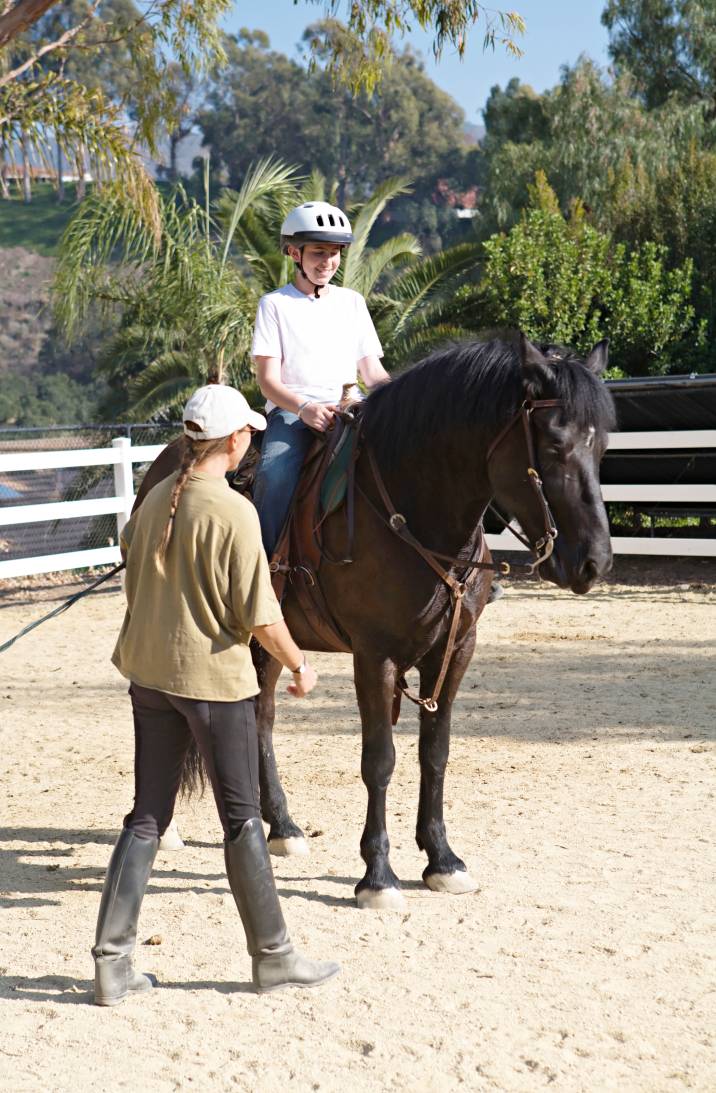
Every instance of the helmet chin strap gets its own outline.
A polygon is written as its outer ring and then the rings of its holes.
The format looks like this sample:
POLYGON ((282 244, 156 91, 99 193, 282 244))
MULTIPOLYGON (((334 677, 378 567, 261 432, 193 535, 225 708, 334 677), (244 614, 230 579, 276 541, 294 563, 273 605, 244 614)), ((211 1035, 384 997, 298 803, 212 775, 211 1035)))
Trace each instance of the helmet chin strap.
POLYGON ((300 248, 301 260, 295 263, 304 278, 312 288, 316 299, 320 299, 320 289, 327 286, 316 284, 310 280, 303 267, 302 257, 303 251, 303 247, 300 248))

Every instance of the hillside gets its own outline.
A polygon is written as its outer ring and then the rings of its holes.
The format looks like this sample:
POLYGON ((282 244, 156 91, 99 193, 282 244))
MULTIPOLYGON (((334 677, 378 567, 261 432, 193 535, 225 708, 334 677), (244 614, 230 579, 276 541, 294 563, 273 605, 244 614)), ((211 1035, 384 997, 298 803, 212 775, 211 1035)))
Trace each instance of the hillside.
POLYGON ((44 256, 52 256, 56 254, 58 242, 63 231, 76 209, 71 190, 66 201, 58 206, 55 192, 50 185, 34 186, 32 201, 26 205, 15 191, 10 200, 0 200, 0 248, 23 247, 44 256))
POLYGON ((49 307, 49 287, 56 261, 19 245, 0 249, 0 373, 7 372, 26 374, 35 370, 39 365, 47 337, 52 326, 52 319, 49 307))

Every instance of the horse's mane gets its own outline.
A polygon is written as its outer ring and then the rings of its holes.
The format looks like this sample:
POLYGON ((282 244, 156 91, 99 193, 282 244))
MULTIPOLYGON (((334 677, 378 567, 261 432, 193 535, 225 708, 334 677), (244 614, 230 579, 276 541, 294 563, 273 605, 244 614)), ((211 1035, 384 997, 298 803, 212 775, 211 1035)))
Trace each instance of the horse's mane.
MULTIPOLYGON (((388 469, 412 450, 419 449, 444 431, 464 427, 492 427, 504 423, 516 412, 525 396, 518 347, 496 340, 458 345, 436 352, 394 377, 392 381, 371 393, 364 406, 365 434, 384 468, 388 469)), ((581 428, 593 426, 599 431, 613 429, 615 419, 611 395, 601 379, 594 375, 572 351, 563 346, 540 346, 550 363, 552 376, 548 390, 541 391, 540 397, 562 399, 564 416, 581 428)))

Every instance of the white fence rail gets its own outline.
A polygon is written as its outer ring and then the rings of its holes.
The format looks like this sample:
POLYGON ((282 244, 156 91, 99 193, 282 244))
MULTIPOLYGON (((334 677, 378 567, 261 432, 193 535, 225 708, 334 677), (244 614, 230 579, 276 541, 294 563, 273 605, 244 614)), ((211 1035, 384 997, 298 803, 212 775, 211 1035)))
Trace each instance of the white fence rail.
MULTIPOLYGON (((130 514, 134 500, 132 467, 134 463, 153 461, 163 449, 164 445, 132 445, 128 437, 112 439, 112 448, 38 452, 0 453, 0 473, 95 466, 113 466, 115 497, 0 507, 0 527, 44 521, 116 514, 118 538, 130 514)), ((108 564, 118 564, 121 559, 119 545, 85 550, 0 561, 0 579, 108 564)))
MULTIPOLYGON (((716 506, 716 484, 698 485, 645 484, 639 485, 603 485, 602 494, 605 501, 616 502, 712 503, 716 506)), ((716 448, 716 429, 660 432, 621 432, 610 434, 608 450, 672 450, 716 448)), ((614 536, 611 541, 614 554, 716 557, 716 538, 648 537, 614 536)), ((487 541, 491 550, 526 550, 509 532, 505 531, 497 535, 487 535, 487 541)))
MULTIPOLYGON (((134 500, 132 468, 135 463, 152 461, 163 449, 164 445, 132 445, 130 438, 114 438, 111 448, 19 453, 0 453, 0 473, 107 465, 114 468, 115 497, 106 498, 0 507, 0 527, 43 521, 116 514, 118 536, 129 517, 134 500)), ((0 561, 0 579, 107 564, 117 564, 120 559, 119 546, 99 548, 11 560, 0 561)), ((716 503, 716 485, 624 485, 603 486, 602 492, 605 501, 685 503, 716 503)), ((716 448, 716 430, 617 433, 610 435, 610 449, 641 450, 716 448)), ((617 537, 611 539, 615 553, 645 555, 705 556, 716 557, 716 538, 617 537)), ((508 531, 488 536, 487 541, 491 549, 519 550, 524 548, 508 531)))

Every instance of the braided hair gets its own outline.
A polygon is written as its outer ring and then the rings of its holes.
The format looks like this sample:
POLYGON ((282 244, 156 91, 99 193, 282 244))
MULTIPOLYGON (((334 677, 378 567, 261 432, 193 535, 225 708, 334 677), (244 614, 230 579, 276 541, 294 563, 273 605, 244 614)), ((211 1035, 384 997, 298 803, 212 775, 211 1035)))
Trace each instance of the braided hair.
MULTIPOLYGON (((176 512, 182 494, 192 470, 205 459, 226 449, 227 436, 209 440, 196 440, 185 434, 183 438, 183 449, 180 467, 170 498, 170 513, 165 527, 155 552, 155 560, 159 569, 163 572, 166 553, 172 537, 176 512)), ((184 422, 185 428, 200 432, 202 427, 191 421, 184 422)))

